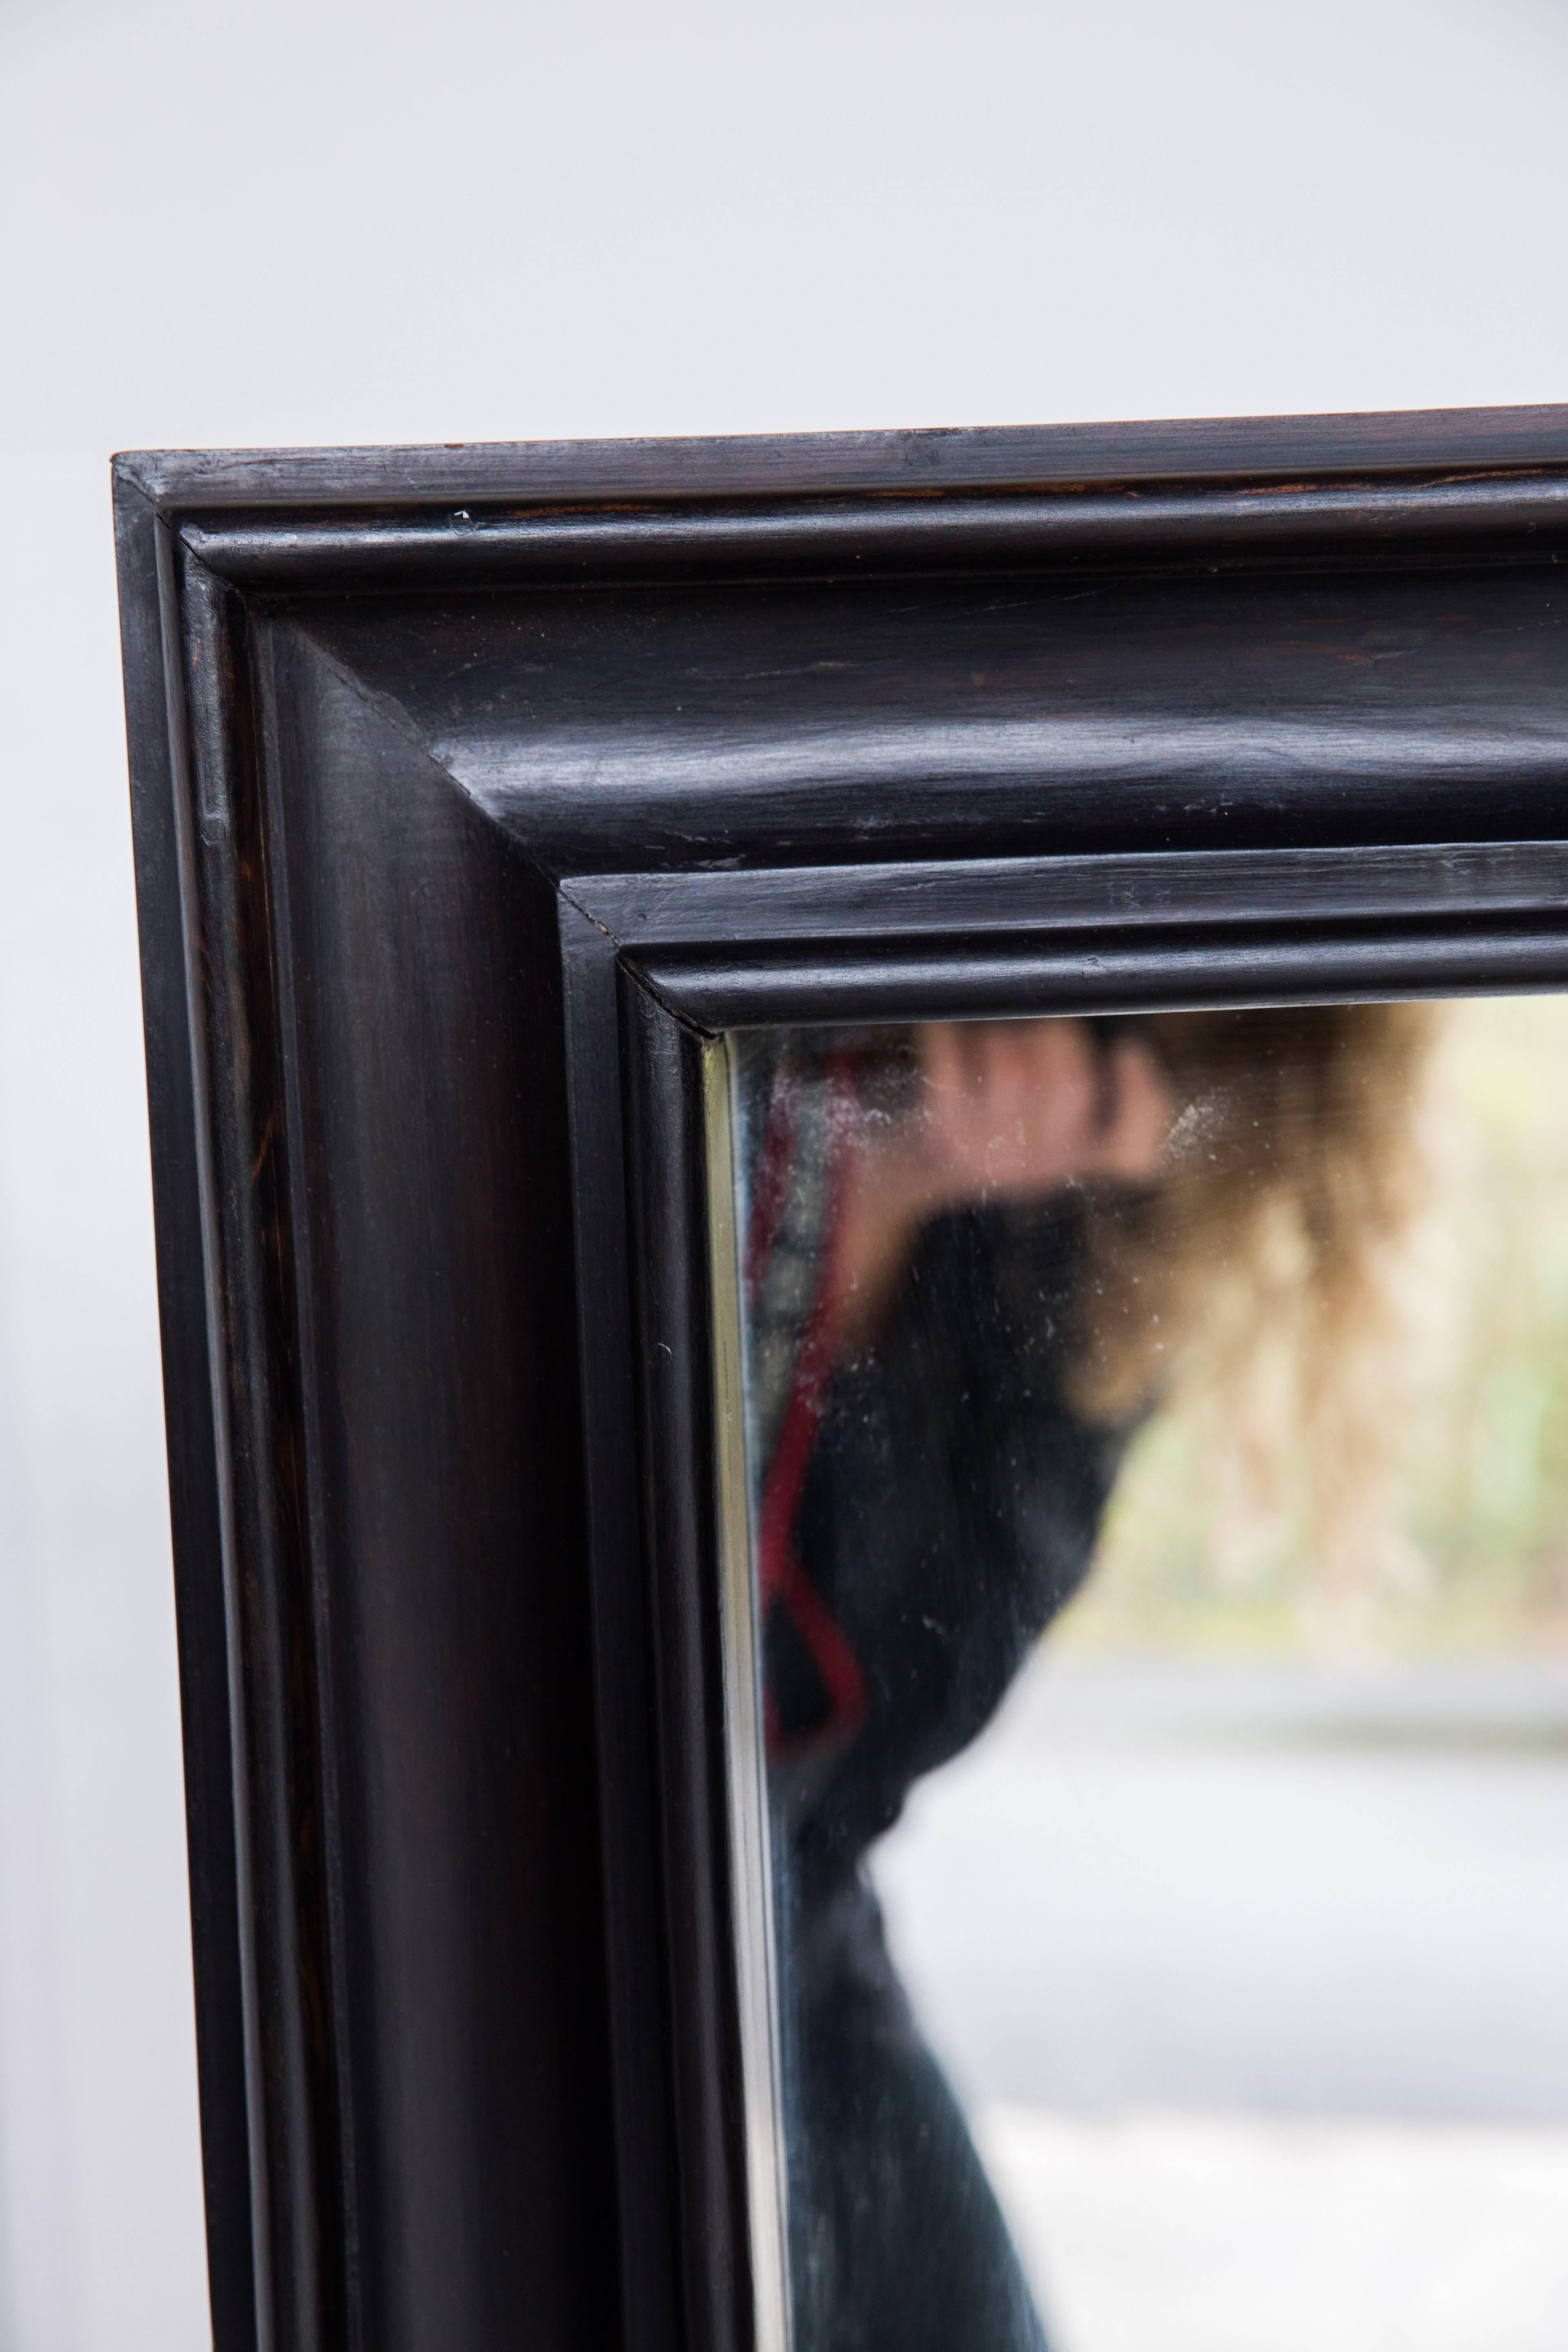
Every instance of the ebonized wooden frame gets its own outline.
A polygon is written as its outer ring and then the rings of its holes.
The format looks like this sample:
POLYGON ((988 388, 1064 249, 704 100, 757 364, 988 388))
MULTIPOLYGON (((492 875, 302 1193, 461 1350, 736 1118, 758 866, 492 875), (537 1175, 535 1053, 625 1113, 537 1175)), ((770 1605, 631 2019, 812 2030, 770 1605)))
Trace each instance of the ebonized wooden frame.
POLYGON ((768 2352, 767 2249, 748 2122, 742 1949, 756 1858, 740 1854, 724 1679, 726 1325, 721 1202, 710 1184, 724 1031, 755 1024, 1546 986, 1568 982, 1567 409, 1435 415, 700 443, 123 457, 115 475, 175 1544, 213 2317, 220 2352, 624 2345, 629 2352, 768 2352))

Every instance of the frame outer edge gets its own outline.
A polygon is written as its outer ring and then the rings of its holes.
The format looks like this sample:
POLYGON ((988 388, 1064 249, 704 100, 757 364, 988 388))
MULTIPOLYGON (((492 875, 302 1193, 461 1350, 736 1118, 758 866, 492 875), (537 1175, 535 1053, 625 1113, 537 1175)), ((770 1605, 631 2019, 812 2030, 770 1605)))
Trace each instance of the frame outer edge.
POLYGON ((139 932, 180 1686, 208 2283, 214 2341, 219 2352, 258 2352, 231 1706, 220 1491, 203 1243, 195 1044, 185 979, 186 953, 156 513, 131 467, 114 467, 114 511, 139 932))
POLYGON ((1214 467, 1288 473, 1335 465, 1385 472, 1415 464, 1561 464, 1568 461, 1568 405, 1542 404, 1499 407, 971 427, 933 427, 773 436, 657 437, 375 447, 125 452, 115 462, 124 478, 158 505, 405 504, 486 494, 506 497, 726 494, 1070 481, 1102 473, 1150 479, 1214 467))

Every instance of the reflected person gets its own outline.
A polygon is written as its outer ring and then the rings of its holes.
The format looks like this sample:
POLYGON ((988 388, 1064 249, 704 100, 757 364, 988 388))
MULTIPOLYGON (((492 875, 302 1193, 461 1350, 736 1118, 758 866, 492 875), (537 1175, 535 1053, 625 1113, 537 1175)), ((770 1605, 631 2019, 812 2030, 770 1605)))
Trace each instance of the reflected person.
POLYGON ((1119 1463, 1206 1294, 1277 1246, 1282 1213, 1295 1221, 1319 1337, 1347 1352, 1377 1246, 1405 1213, 1411 1079, 1424 1033, 1419 1007, 1156 1016, 1138 1023, 1059 1019, 929 1024, 893 1037, 775 1040, 746 1048, 742 1062, 748 1367, 780 1993, 795 2352, 1042 2352, 1045 2332, 957 2102, 921 2034, 891 1961, 865 1860, 917 1780, 966 1748, 990 1719, 1039 1635, 1083 1582, 1119 1463))

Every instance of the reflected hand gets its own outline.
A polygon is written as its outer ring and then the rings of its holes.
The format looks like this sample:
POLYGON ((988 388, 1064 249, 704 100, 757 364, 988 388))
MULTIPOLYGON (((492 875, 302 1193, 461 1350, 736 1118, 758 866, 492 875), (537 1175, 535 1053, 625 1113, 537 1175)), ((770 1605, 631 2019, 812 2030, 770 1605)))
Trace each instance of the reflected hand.
POLYGON ((920 1101, 910 1118, 864 1139, 856 1160, 842 1237, 839 1343, 853 1347, 875 1326, 920 1228, 934 1216, 968 1200, 1042 1198, 1071 1181, 1095 1177, 1146 1181, 1155 1175, 1173 1119, 1173 1102, 1159 1061, 1145 1042, 1124 1034, 1104 1048, 1080 1019, 923 1024, 914 1034, 921 1082, 920 1101))
POLYGON ((1101 1049, 1086 1023, 1071 1019, 926 1024, 915 1033, 922 1085, 917 1146, 927 1160, 933 1202, 1037 1196, 1075 1180, 1096 1176, 1146 1181, 1155 1173, 1173 1117, 1169 1088, 1150 1046, 1126 1034, 1101 1049))

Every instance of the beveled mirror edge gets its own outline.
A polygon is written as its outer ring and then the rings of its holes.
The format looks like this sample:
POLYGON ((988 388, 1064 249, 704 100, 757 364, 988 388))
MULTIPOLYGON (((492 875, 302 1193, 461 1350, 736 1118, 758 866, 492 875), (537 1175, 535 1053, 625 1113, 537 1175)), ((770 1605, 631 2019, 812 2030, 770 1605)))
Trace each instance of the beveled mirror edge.
POLYGON ((782 2062, 776 1995, 770 1830, 763 1762, 763 1720, 750 1489, 745 1453, 742 1297, 735 1182, 739 1157, 732 1042, 726 1036, 701 1050, 710 1275, 715 1496, 722 1617, 723 1706, 746 2167, 755 2352, 791 2352, 793 2337, 787 2252, 787 2178, 782 2108, 782 2062))

